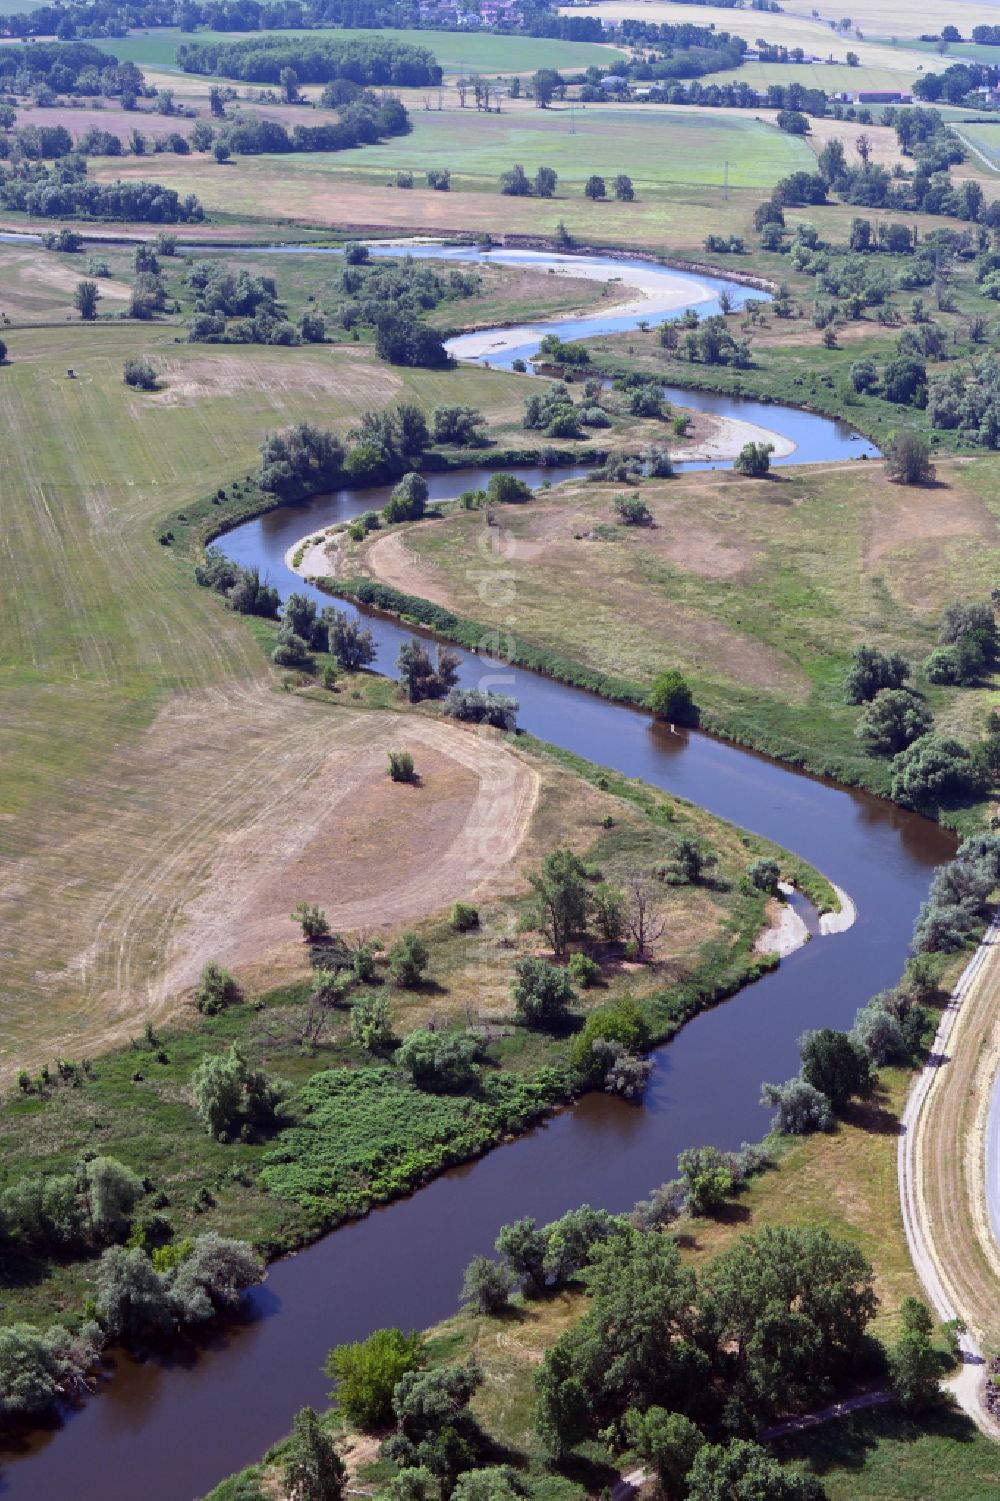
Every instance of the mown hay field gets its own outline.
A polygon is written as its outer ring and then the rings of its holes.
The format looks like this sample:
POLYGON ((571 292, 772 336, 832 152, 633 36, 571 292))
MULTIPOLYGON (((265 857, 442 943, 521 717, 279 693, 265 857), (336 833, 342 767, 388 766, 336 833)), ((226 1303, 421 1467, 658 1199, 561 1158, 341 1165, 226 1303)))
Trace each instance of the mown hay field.
POLYGON ((1 926, 5 974, 1 1072, 60 1053, 79 1055, 132 1028, 145 1007, 162 1016, 172 1002, 158 985, 179 918, 211 875, 220 846, 256 822, 263 849, 273 842, 283 806, 298 797, 317 797, 352 721, 274 690, 265 656, 244 623, 226 612, 157 541, 157 518, 252 469, 263 433, 304 417, 345 430, 364 407, 410 398, 426 406, 462 400, 505 418, 518 406, 516 378, 490 372, 405 372, 380 365, 367 348, 207 348, 176 343, 174 328, 77 324, 9 333, 10 364, 0 371, 0 431, 5 459, 0 587, 0 794, 1 926), (123 359, 148 354, 165 377, 163 391, 133 393, 122 382, 123 359))

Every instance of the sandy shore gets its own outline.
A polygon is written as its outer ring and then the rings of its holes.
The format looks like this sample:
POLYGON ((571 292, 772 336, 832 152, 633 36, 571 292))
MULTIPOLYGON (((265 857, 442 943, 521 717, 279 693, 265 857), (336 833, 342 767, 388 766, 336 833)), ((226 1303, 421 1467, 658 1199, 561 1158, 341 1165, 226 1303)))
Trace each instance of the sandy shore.
MULTIPOLYGON (((754 943, 754 951, 761 954, 775 954, 782 958, 796 951, 809 941, 810 933, 804 920, 788 902, 776 898, 768 903, 768 914, 771 925, 760 933, 754 943)), ((791 894, 794 888, 783 882, 778 885, 785 898, 791 894)))
POLYGON ((854 924, 857 918, 857 909, 849 895, 841 888, 831 883, 840 903, 840 911, 824 913, 820 918, 820 935, 830 935, 846 931, 854 924))
MULTIPOLYGON (((605 283, 618 279, 639 294, 637 299, 614 305, 614 315, 643 317, 676 310, 711 299, 712 293, 707 286, 679 272, 651 265, 641 268, 633 266, 623 267, 620 278, 608 277, 608 261, 597 257, 574 256, 570 260, 542 252, 518 251, 516 264, 529 265, 535 269, 552 272, 556 275, 605 283)), ((470 359, 499 354, 539 340, 552 330, 552 324, 527 324, 462 335, 448 342, 449 351, 458 358, 470 359)), ((605 312, 597 308, 584 321, 597 321, 605 317, 605 312)), ((501 253, 494 257, 499 264, 505 263, 501 253)))
MULTIPOLYGON (((670 448, 671 459, 676 463, 699 461, 722 461, 734 459, 748 442, 769 443, 773 445, 775 458, 783 458, 795 451, 796 445, 791 439, 774 431, 740 419, 713 416, 714 429, 708 437, 689 445, 679 444, 670 448)), ((672 403, 672 410, 685 410, 679 403, 672 403)))
POLYGON ((335 572, 335 564, 329 553, 337 548, 336 536, 330 536, 324 533, 311 533, 296 542, 285 552, 284 561, 289 570, 304 578, 310 579, 333 576, 335 572), (301 559, 295 563, 295 555, 302 549, 301 559))

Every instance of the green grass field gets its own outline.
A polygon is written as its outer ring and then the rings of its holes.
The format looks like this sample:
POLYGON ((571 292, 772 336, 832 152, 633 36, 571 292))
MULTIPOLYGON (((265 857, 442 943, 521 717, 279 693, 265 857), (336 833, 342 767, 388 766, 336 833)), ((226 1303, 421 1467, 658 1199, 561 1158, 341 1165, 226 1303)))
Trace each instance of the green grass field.
POLYGON ((995 170, 1000 170, 1000 120, 995 121, 969 122, 966 117, 955 129, 960 139, 980 153, 995 170))
MULTIPOLYGON (((470 31, 400 30, 384 29, 377 34, 429 49, 447 74, 459 74, 477 72, 502 74, 530 73, 541 67, 582 70, 591 65, 607 66, 624 57, 622 50, 600 44, 477 33, 470 31)), ((133 32, 127 38, 102 40, 96 44, 120 57, 152 69, 177 69, 176 52, 182 42, 234 42, 252 37, 254 33, 224 33, 207 30, 185 33, 173 28, 157 29, 147 33, 133 32)), ((373 32, 348 28, 320 29, 308 32, 309 40, 371 38, 373 32)), ((271 30, 267 34, 303 38, 302 31, 271 30)))

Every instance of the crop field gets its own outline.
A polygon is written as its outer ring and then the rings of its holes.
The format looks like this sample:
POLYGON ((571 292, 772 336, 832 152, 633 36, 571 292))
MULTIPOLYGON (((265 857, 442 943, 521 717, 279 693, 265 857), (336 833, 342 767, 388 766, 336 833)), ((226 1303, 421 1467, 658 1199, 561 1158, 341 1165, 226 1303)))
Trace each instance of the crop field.
MULTIPOLYGON (((1000 507, 995 466, 980 461, 950 466, 932 495, 891 486, 878 468, 855 463, 778 472, 764 483, 709 471, 642 486, 656 523, 651 529, 616 526, 608 485, 569 483, 505 518, 507 555, 518 583, 515 633, 528 642, 646 687, 667 660, 691 680, 708 722, 752 743, 796 741, 857 776, 863 763, 853 733, 854 712, 843 704, 841 685, 851 651, 862 640, 902 650, 917 662, 932 648, 939 614, 962 578, 964 589, 987 593, 1000 565, 1000 507), (582 592, 589 599, 585 619, 578 609, 582 592)), ((467 513, 455 513, 444 526, 426 524, 406 529, 401 551, 382 536, 358 550, 359 561, 384 581, 477 620, 483 611, 467 582, 479 523, 467 513)), ((932 706, 941 725, 960 730, 952 715, 985 717, 990 695, 931 689, 932 706)))
MULTIPOLYGON (((542 67, 582 70, 592 64, 606 67, 625 56, 621 50, 598 43, 574 42, 550 39, 483 34, 467 31, 403 30, 383 29, 377 34, 429 49, 447 74, 480 72, 503 74, 532 72, 542 67)), ((100 40, 96 44, 115 54, 121 60, 132 60, 142 68, 177 69, 176 54, 181 42, 232 42, 253 34, 215 32, 201 29, 191 35, 171 27, 143 33, 134 31, 128 37, 100 40)), ((373 32, 346 28, 310 30, 310 40, 370 38, 373 32)), ((302 38, 302 32, 273 29, 268 34, 302 38)))
MULTIPOLYGON (((806 37, 829 37, 831 47, 842 41, 829 24, 842 18, 844 11, 823 5, 817 20, 801 11, 797 14, 759 14, 748 7, 741 13, 725 7, 698 6, 697 16, 705 19, 694 20, 687 5, 669 0, 600 0, 586 13, 620 17, 631 16, 652 21, 687 22, 706 25, 712 19, 719 30, 727 29, 752 39, 764 34, 770 41, 807 47, 806 37)), ((850 8, 851 19, 867 39, 917 38, 923 33, 936 34, 947 20, 967 35, 976 24, 997 24, 999 10, 992 0, 947 0, 946 8, 937 0, 860 0, 850 8)), ((852 39, 845 44, 858 50, 852 39)), ((562 13, 573 14, 571 6, 562 13)))
POLYGON ((743 83, 762 92, 773 84, 786 86, 794 83, 831 93, 865 90, 897 90, 909 92, 921 71, 921 62, 914 55, 900 49, 898 67, 873 66, 863 61, 857 68, 841 63, 773 63, 750 60, 737 69, 712 75, 711 82, 743 83))
MULTIPOLYGON (((74 325, 7 334, 11 362, 0 381, 0 424, 5 452, 4 541, 0 564, 0 676, 5 708, 0 734, 0 799, 5 812, 0 841, 5 877, 0 902, 6 976, 0 1072, 62 1052, 80 1054, 132 1029, 141 1014, 162 1015, 175 1003, 167 994, 173 939, 194 909, 195 896, 221 880, 215 863, 228 840, 255 829, 248 851, 271 849, 291 803, 309 826, 308 802, 350 745, 352 716, 273 692, 263 652, 243 623, 220 608, 156 542, 156 518, 251 468, 263 433, 301 417, 344 427, 365 407, 407 397, 429 406, 448 400, 471 401, 495 416, 519 403, 516 378, 485 372, 400 372, 377 364, 364 346, 285 351, 258 347, 211 349, 174 343, 174 329, 74 325), (165 376, 163 391, 132 393, 121 382, 122 359, 147 353, 165 376), (31 444, 13 443, 17 431, 35 434, 31 444)), ((427 753, 446 757, 452 752, 440 743, 427 753)))

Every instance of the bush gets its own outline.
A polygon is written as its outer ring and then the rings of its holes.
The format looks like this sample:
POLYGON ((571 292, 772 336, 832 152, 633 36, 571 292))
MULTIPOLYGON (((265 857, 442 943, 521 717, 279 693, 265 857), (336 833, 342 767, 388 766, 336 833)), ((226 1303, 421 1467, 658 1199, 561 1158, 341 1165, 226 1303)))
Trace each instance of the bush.
POLYGON ((155 390, 157 386, 157 374, 150 361, 140 358, 132 358, 126 360, 124 364, 124 383, 134 388, 148 391, 155 390))
POLYGON ((803 1135, 818 1131, 833 1130, 834 1116, 828 1097, 797 1075, 782 1085, 762 1084, 761 1105, 777 1108, 771 1122, 771 1130, 782 1135, 803 1135))
POLYGON ((615 1043, 632 1054, 643 1052, 649 1045, 649 1028, 632 997, 626 993, 617 1003, 589 1013, 582 1029, 574 1039, 570 1052, 570 1063, 576 1073, 592 1083, 602 1082, 609 1066, 608 1054, 594 1050, 597 1043, 615 1043))
POLYGON ((411 753, 391 749, 388 753, 388 773, 393 782, 404 783, 413 783, 415 779, 414 759, 411 753))
POLYGON ((353 1044, 365 1052, 378 1052, 391 1042, 392 1034, 389 1001, 383 996, 362 996, 355 1001, 351 1009, 351 1035, 353 1044))
POLYGON ((615 497, 612 503, 614 511, 622 523, 628 525, 651 525, 653 521, 652 514, 646 502, 636 495, 630 494, 622 494, 615 497))
POLYGON ((300 924, 304 941, 313 942, 325 940, 330 936, 330 924, 324 912, 316 904, 300 901, 291 914, 291 919, 300 924))
POLYGON ((324 1371, 337 1384, 331 1397, 351 1425, 365 1431, 383 1428, 393 1420, 392 1398, 396 1385, 408 1373, 420 1369, 424 1359, 424 1338, 417 1332, 406 1333, 395 1327, 377 1330, 364 1340, 335 1347, 328 1355, 324 1371))
POLYGON ((646 701, 647 708, 658 718, 683 724, 696 722, 696 712, 690 687, 681 673, 676 669, 667 669, 655 679, 646 701))
POLYGON ((600 982, 602 972, 600 965, 583 953, 574 953, 570 958, 567 966, 569 974, 573 983, 583 989, 588 989, 600 982))
POLYGON ((191 1082, 195 1108, 210 1135, 217 1138, 232 1136, 245 1126, 251 1131, 268 1129, 274 1124, 281 1102, 281 1093, 264 1071, 250 1065, 238 1043, 234 1043, 226 1053, 205 1057, 195 1070, 191 1082))
POLYGON ((418 935, 411 931, 405 933, 389 951, 389 972, 394 983, 403 988, 418 988, 422 982, 429 959, 429 951, 418 935))
POLYGON ((476 908, 460 901, 456 901, 451 909, 450 926, 457 932, 464 932, 469 931, 479 926, 479 914, 476 908))
POLYGON ((566 970, 543 959, 528 956, 515 961, 511 991, 518 1019, 529 1027, 548 1029, 558 1028, 566 1021, 569 1005, 574 998, 570 977, 566 970))
POLYGON ((231 1005, 242 1003, 244 996, 233 975, 213 961, 203 968, 194 998, 197 1009, 205 1015, 215 1015, 231 1005))
POLYGON ((312 662, 308 642, 286 625, 282 625, 276 644, 271 654, 271 660, 275 665, 285 667, 304 667, 312 662))
POLYGON ((769 894, 774 894, 777 890, 780 877, 780 869, 777 861, 770 857, 761 857, 751 863, 746 872, 747 878, 754 887, 769 894))
POLYGON ((486 491, 487 498, 490 503, 517 503, 532 499, 532 491, 529 485, 521 479, 508 473, 496 472, 491 475, 486 491))
POLYGON ((406 1037, 396 1053, 396 1063, 409 1071, 417 1087, 444 1092, 461 1092, 475 1082, 476 1075, 473 1065, 478 1046, 473 1039, 454 1033, 417 1029, 406 1037))
POLYGON ((466 722, 488 724, 509 733, 515 730, 519 700, 487 690, 463 688, 456 685, 450 689, 443 705, 445 714, 466 722))

